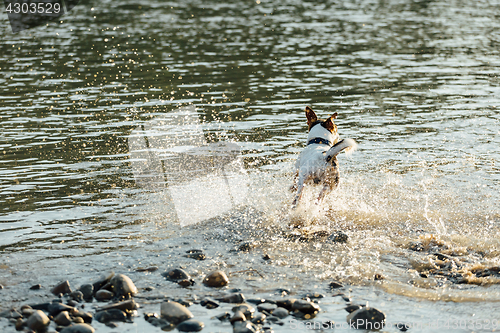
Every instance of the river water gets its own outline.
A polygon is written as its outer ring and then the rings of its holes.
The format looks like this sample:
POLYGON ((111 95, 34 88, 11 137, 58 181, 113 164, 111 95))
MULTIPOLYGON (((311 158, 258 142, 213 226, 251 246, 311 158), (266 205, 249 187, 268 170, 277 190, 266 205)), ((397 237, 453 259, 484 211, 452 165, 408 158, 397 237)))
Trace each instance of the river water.
MULTIPOLYGON (((182 291, 165 283, 159 273, 136 273, 135 268, 155 264, 163 270, 180 264, 200 279, 207 270, 218 266, 234 274, 234 286, 250 294, 269 293, 278 288, 326 293, 323 318, 344 322, 343 302, 326 288, 333 278, 351 287, 353 300, 382 309, 391 321, 471 320, 472 326, 457 331, 492 331, 493 327, 473 325, 499 319, 500 203, 500 82, 500 3, 493 1, 279 1, 228 1, 224 3, 128 0, 91 2, 79 5, 56 22, 13 34, 4 11, 0 16, 0 274, 2 308, 44 296, 27 290, 33 283, 49 286, 67 278, 75 287, 111 270, 129 274, 141 288, 152 284, 162 292, 182 295, 182 291), (189 104, 196 108, 202 142, 232 141, 241 148, 240 176, 230 186, 244 189, 233 208, 214 218, 209 214, 212 207, 185 198, 172 207, 172 187, 146 187, 137 182, 129 139, 139 130, 189 104), (316 189, 308 189, 302 207, 291 212, 293 163, 305 145, 307 128, 304 109, 309 104, 322 118, 337 111, 339 135, 357 140, 360 149, 350 156, 340 155, 341 184, 320 207, 311 203, 316 189), (349 236, 348 244, 337 244, 312 236, 316 232, 341 230, 349 236), (201 262, 183 261, 181 254, 192 248, 203 248, 211 259, 201 262), (180 211, 195 214, 201 222, 184 227, 179 220, 180 211), (231 252, 244 240, 257 245, 250 253, 231 252), (260 259, 265 252, 271 256, 271 262, 260 259), (375 282, 375 273, 385 278, 375 282)), ((201 197, 218 197, 202 183, 190 188, 201 197)), ((230 326, 219 326, 206 319, 210 331, 231 331, 230 326)), ((201 294, 209 292, 199 285, 189 292, 201 294)), ((423 332, 448 330, 442 328, 421 328, 423 332)))

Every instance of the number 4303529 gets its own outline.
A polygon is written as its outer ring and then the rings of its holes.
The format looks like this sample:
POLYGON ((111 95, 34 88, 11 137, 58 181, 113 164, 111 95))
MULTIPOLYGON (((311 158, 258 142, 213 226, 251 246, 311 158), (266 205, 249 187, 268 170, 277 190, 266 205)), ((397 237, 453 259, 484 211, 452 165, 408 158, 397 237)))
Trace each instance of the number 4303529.
POLYGON ((60 13, 61 9, 61 3, 54 3, 54 4, 46 2, 42 3, 21 3, 15 2, 17 3, 9 3, 6 9, 7 13, 12 14, 12 13, 19 14, 19 13, 26 14, 56 14, 60 13))

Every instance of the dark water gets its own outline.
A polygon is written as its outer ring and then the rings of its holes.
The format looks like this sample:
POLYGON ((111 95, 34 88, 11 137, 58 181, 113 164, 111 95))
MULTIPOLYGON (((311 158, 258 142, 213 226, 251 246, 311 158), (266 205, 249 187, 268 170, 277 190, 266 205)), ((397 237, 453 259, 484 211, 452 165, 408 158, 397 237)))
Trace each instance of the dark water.
MULTIPOLYGON (((103 271, 127 272, 148 263, 163 267, 180 263, 173 258, 191 247, 206 248, 212 260, 189 267, 196 276, 214 266, 237 272, 250 267, 265 272, 266 278, 249 284, 247 292, 266 292, 275 288, 322 289, 332 277, 354 286, 359 301, 367 301, 401 320, 443 317, 498 319, 499 275, 478 276, 476 270, 500 266, 499 158, 500 134, 499 92, 500 6, 493 1, 374 1, 314 2, 295 1, 163 2, 104 1, 82 3, 58 21, 13 35, 5 13, 0 14, 0 281, 5 287, 2 306, 31 297, 25 290, 34 283, 51 285, 60 279, 72 278, 75 285, 86 282, 103 271), (181 229, 167 198, 168 191, 152 192, 136 185, 130 158, 129 137, 137 127, 190 103, 198 109, 208 143, 217 139, 221 131, 241 147, 249 184, 246 205, 216 220, 181 229), (350 157, 341 156, 342 184, 320 208, 306 202, 296 214, 286 210, 294 195, 287 190, 292 180, 292 165, 304 145, 307 131, 303 109, 307 104, 324 117, 337 111, 339 134, 357 140, 360 149, 350 157), (283 236, 289 224, 301 223, 301 233, 342 229, 351 237, 348 245, 326 244, 320 241, 300 243, 283 236), (455 277, 442 275, 421 276, 441 264, 430 254, 437 252, 454 257, 459 275, 469 284, 457 284, 455 277), (240 242, 251 239, 260 242, 254 254, 237 256, 227 251, 240 242), (258 260, 263 251, 275 257, 271 265, 258 260), (424 251, 411 251, 410 242, 421 241, 424 251), (377 272, 386 278, 381 282, 372 281, 377 272)), ((144 279, 140 284, 161 283, 158 276, 144 279)), ((331 300, 330 314, 341 304, 331 300)), ((203 212, 195 203, 187 203, 193 210, 203 212)), ((239 285, 249 283, 241 277, 239 285)))

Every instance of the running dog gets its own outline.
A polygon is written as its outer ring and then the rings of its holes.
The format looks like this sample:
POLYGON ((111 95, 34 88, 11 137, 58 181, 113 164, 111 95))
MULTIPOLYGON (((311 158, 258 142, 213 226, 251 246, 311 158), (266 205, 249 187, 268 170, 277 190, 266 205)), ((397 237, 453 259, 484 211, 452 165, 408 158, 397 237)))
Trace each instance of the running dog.
POLYGON ((309 132, 306 147, 301 153, 296 163, 296 175, 295 184, 292 188, 297 188, 297 192, 294 200, 292 204, 293 209, 297 206, 302 196, 304 185, 310 183, 323 185, 316 202, 320 203, 326 194, 338 186, 339 180, 339 172, 337 156, 341 151, 352 152, 357 148, 356 142, 351 139, 346 139, 340 140, 337 130, 337 127, 332 120, 337 118, 337 113, 335 113, 326 120, 318 119, 314 111, 308 105, 305 110, 309 132))

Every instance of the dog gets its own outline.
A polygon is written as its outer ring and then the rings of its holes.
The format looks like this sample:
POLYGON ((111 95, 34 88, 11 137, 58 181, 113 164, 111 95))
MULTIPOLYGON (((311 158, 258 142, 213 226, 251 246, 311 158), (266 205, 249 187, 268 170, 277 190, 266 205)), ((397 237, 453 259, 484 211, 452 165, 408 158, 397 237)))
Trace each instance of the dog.
POLYGON ((337 131, 337 127, 332 120, 337 118, 337 113, 335 113, 326 120, 318 119, 314 111, 308 105, 305 109, 309 133, 307 140, 307 146, 301 153, 295 164, 296 170, 295 184, 292 188, 296 187, 297 191, 295 198, 292 204, 293 209, 297 206, 302 196, 303 190, 305 185, 311 183, 324 185, 321 190, 317 199, 317 204, 320 204, 325 195, 337 187, 339 183, 339 170, 337 156, 341 151, 352 152, 357 148, 356 142, 351 139, 345 139, 341 140, 337 131))

